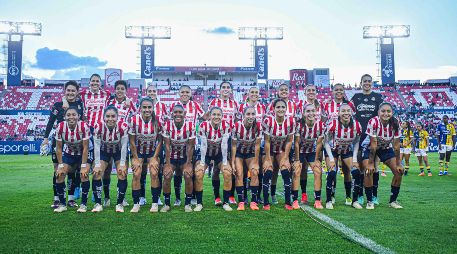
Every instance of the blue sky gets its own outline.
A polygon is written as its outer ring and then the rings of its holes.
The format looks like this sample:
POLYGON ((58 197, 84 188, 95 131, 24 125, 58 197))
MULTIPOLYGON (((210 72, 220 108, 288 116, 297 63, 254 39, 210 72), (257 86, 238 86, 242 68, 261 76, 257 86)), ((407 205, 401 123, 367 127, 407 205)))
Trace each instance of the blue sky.
POLYGON ((364 72, 376 75, 375 40, 362 40, 362 29, 363 25, 411 24, 411 38, 395 40, 397 79, 417 79, 446 78, 457 75, 457 14, 457 1, 369 1, 282 1, 195 1, 42 1, 10 1, 0 0, 1 20, 42 22, 43 26, 42 37, 26 37, 24 44, 24 73, 40 78, 54 78, 59 79, 83 77, 106 67, 120 68, 134 76, 138 67, 138 41, 124 38, 124 25, 164 25, 172 27, 172 40, 157 41, 155 65, 201 66, 205 64, 213 66, 251 66, 250 42, 237 40, 237 28, 241 26, 284 26, 284 40, 269 42, 270 67, 270 78, 288 78, 288 69, 295 68, 329 67, 335 82, 355 83, 364 72), (230 28, 236 32, 230 34, 230 28))

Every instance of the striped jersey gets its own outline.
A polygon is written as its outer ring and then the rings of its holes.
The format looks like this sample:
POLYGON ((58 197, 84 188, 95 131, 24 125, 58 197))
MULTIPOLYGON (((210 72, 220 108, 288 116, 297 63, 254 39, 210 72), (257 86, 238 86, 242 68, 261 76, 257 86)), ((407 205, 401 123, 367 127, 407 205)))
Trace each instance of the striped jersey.
POLYGON ((416 148, 421 149, 426 149, 427 147, 427 141, 429 137, 429 135, 427 131, 423 129, 420 131, 415 131, 414 136, 414 137, 416 141, 416 148))
POLYGON ((166 120, 167 116, 167 108, 165 104, 159 101, 156 101, 154 105, 154 112, 157 118, 160 119, 161 122, 164 122, 166 120))
POLYGON ((324 125, 322 121, 317 121, 312 125, 314 126, 310 127, 301 121, 297 121, 296 127, 295 130, 295 136, 300 138, 299 148, 300 147, 299 153, 307 153, 316 152, 317 142, 318 138, 323 136, 324 134, 324 125))
MULTIPOLYGON (((297 112, 297 105, 294 101, 290 100, 287 101, 287 106, 285 116, 288 117, 292 116, 295 117, 295 115, 297 112)), ((273 115, 274 115, 274 106, 273 108, 274 99, 268 106, 268 114, 273 115)))
POLYGON ((332 120, 326 128, 325 133, 328 138, 329 144, 332 151, 339 154, 343 154, 353 150, 353 142, 358 135, 360 137, 362 133, 362 128, 359 122, 353 119, 353 124, 350 126, 345 126, 338 120, 332 120))
POLYGON ((349 102, 340 102, 338 103, 333 100, 329 102, 328 102, 323 105, 323 112, 325 116, 327 116, 328 121, 335 120, 333 119, 338 119, 339 111, 339 107, 343 104, 347 104, 352 108, 353 112, 355 112, 355 108, 352 102, 348 101, 349 102))
POLYGON ((101 143, 100 150, 112 154, 121 152, 121 138, 128 136, 128 124, 122 120, 119 120, 115 127, 110 130, 107 126, 105 122, 102 122, 95 125, 94 132, 94 139, 100 139, 101 143))
POLYGON ((278 123, 275 116, 267 115, 263 121, 263 127, 262 129, 264 133, 270 137, 270 153, 280 153, 284 151, 287 138, 291 135, 295 135, 295 122, 294 117, 285 117, 283 123, 278 123))
POLYGON ((237 152, 244 154, 249 154, 255 152, 255 145, 257 140, 261 138, 262 131, 260 122, 255 122, 249 129, 244 125, 243 121, 237 121, 234 125, 232 130, 231 139, 237 141, 237 152))
POLYGON ((367 136, 362 143, 362 147, 369 148, 370 144, 370 137, 377 138, 377 149, 385 149, 390 148, 394 138, 400 138, 400 130, 394 131, 393 127, 389 124, 385 125, 382 124, 378 115, 369 120, 366 132, 367 136))
POLYGON ((230 135, 231 129, 230 124, 226 121, 222 120, 221 124, 216 128, 213 127, 210 121, 205 121, 200 124, 199 129, 199 136, 202 137, 206 137, 207 139, 207 146, 208 144, 206 156, 215 156, 221 153, 221 149, 222 137, 225 135, 230 135))
POLYGON ((62 121, 64 122, 59 123, 56 129, 56 141, 62 141, 64 144, 63 148, 63 152, 70 155, 75 155, 79 156, 82 155, 83 145, 82 141, 90 139, 90 129, 86 122, 78 121, 74 129, 71 129, 66 121, 62 121))
POLYGON ((453 142, 453 136, 457 135, 456 134, 455 128, 453 124, 452 123, 448 123, 446 126, 444 123, 440 123, 437 127, 436 134, 440 139, 440 143, 443 145, 454 145, 453 142))
POLYGON ((222 109, 223 113, 223 120, 227 121, 230 125, 232 127, 234 123, 234 119, 238 111, 238 103, 232 99, 222 100, 224 99, 218 98, 214 98, 210 103, 210 109, 213 107, 218 107, 222 109))
MULTIPOLYGON (((256 111, 256 121, 261 123, 266 112, 266 108, 264 105, 259 102, 258 101, 254 107, 256 111)), ((240 104, 238 110, 238 115, 239 115, 238 119, 242 119, 243 118, 243 114, 246 107, 250 107, 248 103, 242 103, 244 104, 240 104)))
POLYGON ((180 101, 176 101, 178 102, 173 102, 170 106, 169 111, 170 117, 171 119, 172 110, 175 105, 182 105, 186 111, 185 120, 191 122, 195 125, 198 119, 202 117, 204 113, 201 106, 198 102, 193 101, 189 101, 185 104, 184 104, 180 101))
POLYGON ((123 120, 124 122, 128 123, 129 116, 130 117, 136 113, 136 108, 134 103, 131 99, 129 105, 125 105, 125 103, 126 99, 125 99, 121 102, 117 102, 119 101, 115 98, 112 98, 107 101, 107 106, 111 105, 115 106, 118 110, 118 115, 119 119, 123 120))
POLYGON ((173 120, 168 120, 163 124, 162 137, 170 139, 170 143, 171 159, 181 159, 186 158, 187 154, 187 148, 188 140, 195 139, 195 127, 193 122, 189 121, 185 121, 182 127, 178 128, 175 124, 173 120))
POLYGON ((157 116, 154 122, 152 118, 147 122, 145 122, 140 114, 135 114, 137 115, 132 116, 129 123, 129 134, 135 136, 135 141, 138 153, 143 154, 149 154, 154 153, 157 143, 158 136, 161 132, 161 125, 159 120, 157 116))
POLYGON ((102 122, 103 117, 103 111, 108 100, 109 100, 110 94, 108 91, 101 90, 97 93, 93 93, 88 89, 81 92, 80 95, 81 99, 83 102, 87 118, 87 122, 90 127, 94 127, 96 123, 102 122))

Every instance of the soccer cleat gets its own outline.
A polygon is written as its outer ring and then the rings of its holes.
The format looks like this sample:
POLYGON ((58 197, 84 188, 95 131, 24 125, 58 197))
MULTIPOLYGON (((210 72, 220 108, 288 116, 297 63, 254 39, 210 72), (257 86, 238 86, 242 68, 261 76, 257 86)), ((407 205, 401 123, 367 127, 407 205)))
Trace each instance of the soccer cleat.
POLYGON ((334 209, 333 205, 331 201, 327 202, 326 203, 326 209, 334 209))
POLYGON ((386 177, 387 176, 385 172, 382 172, 381 175, 382 177, 386 177))
POLYGON ((369 201, 368 200, 366 207, 366 209, 371 210, 372 210, 376 207, 374 207, 374 203, 369 201))
POLYGON ((54 208, 54 212, 57 213, 61 213, 65 211, 67 211, 67 209, 66 205, 59 205, 55 210, 54 208))
POLYGON ((68 206, 72 208, 77 207, 78 207, 78 204, 73 200, 69 200, 68 202, 68 206))
POLYGON ((132 213, 138 213, 140 211, 140 207, 142 207, 138 204, 134 204, 132 209, 129 211, 132 213))
POLYGON ((124 208, 122 204, 117 204, 115 209, 116 211, 116 212, 120 213, 124 213, 124 208))
POLYGON ((191 205, 197 205, 197 199, 191 199, 191 205))
POLYGON ((159 211, 158 207, 158 203, 152 203, 150 210, 151 213, 155 213, 159 211))
POLYGON ((145 197, 140 197, 140 201, 139 202, 140 206, 143 206, 147 204, 147 201, 145 197))
POLYGON ((294 200, 292 206, 293 209, 295 210, 300 209, 299 203, 298 200, 294 200))
POLYGON ((308 204, 308 198, 307 193, 302 193, 301 199, 301 203, 304 204, 308 204))
POLYGON ((232 204, 237 204, 237 203, 234 196, 230 196, 229 199, 229 203, 232 204))
POLYGON ((55 209, 59 207, 60 201, 58 200, 54 200, 52 205, 51 206, 52 209, 55 209))
POLYGON ((320 200, 315 200, 314 207, 316 209, 320 209, 318 210, 323 209, 323 207, 320 200))
POLYGON ((364 203, 364 197, 363 196, 359 196, 357 200, 360 205, 363 205, 364 203))
POLYGON ((443 172, 441 171, 439 171, 439 176, 442 176, 443 174, 443 172))
POLYGON ((390 203, 389 202, 389 207, 396 209, 400 209, 404 208, 397 202, 399 201, 394 201, 390 203))
POLYGON ((251 202, 250 205, 250 209, 253 210, 259 210, 258 204, 255 202, 251 202))
POLYGON ((75 188, 74 197, 76 200, 79 199, 81 195, 80 196, 81 192, 81 188, 79 187, 77 187, 75 188))
POLYGON ((268 204, 269 205, 264 205, 263 208, 263 210, 269 211, 270 209, 270 205, 268 204))
POLYGON ((272 200, 271 204, 275 205, 278 204, 278 200, 277 200, 275 195, 270 197, 273 199, 272 200))
POLYGON ((194 207, 193 211, 198 212, 202 211, 203 207, 202 204, 197 204, 195 208, 194 207))
POLYGON ((184 210, 186 212, 192 212, 193 211, 191 205, 185 205, 184 210))
POLYGON ((180 199, 176 199, 174 203, 174 206, 177 207, 181 206, 181 200, 180 199))
POLYGON ((228 203, 224 203, 226 204, 223 204, 222 208, 226 211, 228 211, 228 212, 233 210, 228 203))
POLYGON ((293 207, 291 205, 287 204, 285 204, 284 208, 287 210, 293 210, 293 207))
POLYGON ((167 205, 164 205, 160 211, 160 212, 165 213, 170 211, 171 209, 171 207, 167 205))
POLYGON ((373 196, 372 199, 373 204, 375 205, 379 205, 379 201, 377 197, 375 196, 373 196))
POLYGON ((79 213, 86 213, 87 211, 87 206, 83 204, 81 204, 77 211, 79 213))
POLYGON ((425 174, 426 173, 422 172, 417 176, 425 176, 425 174))
POLYGON ((92 212, 94 212, 94 213, 103 211, 103 206, 100 204, 96 203, 94 206, 94 209, 93 207, 92 212))
POLYGON ((110 199, 109 198, 105 198, 104 200, 103 207, 110 207, 110 199))
POLYGON ((443 173, 443 175, 448 175, 448 171, 446 169, 443 173))
POLYGON ((129 205, 129 204, 126 200, 125 198, 122 203, 123 208, 124 207, 128 207, 129 205))
POLYGON ((215 203, 216 206, 218 206, 222 205, 222 202, 220 198, 218 198, 220 197, 216 198, 214 203, 215 203))
POLYGON ((245 209, 245 203, 244 202, 240 202, 239 201, 237 210, 240 211, 244 211, 245 209))
POLYGON ((358 201, 354 201, 352 204, 352 207, 356 209, 363 209, 363 208, 359 203, 358 201))
POLYGON ((351 206, 352 202, 352 198, 348 197, 345 199, 345 205, 350 206, 351 206))
POLYGON ((160 196, 158 200, 158 205, 161 206, 163 205, 162 200, 161 202, 160 196))
POLYGON ((430 173, 429 171, 428 176, 431 177, 432 175, 431 171, 430 173))

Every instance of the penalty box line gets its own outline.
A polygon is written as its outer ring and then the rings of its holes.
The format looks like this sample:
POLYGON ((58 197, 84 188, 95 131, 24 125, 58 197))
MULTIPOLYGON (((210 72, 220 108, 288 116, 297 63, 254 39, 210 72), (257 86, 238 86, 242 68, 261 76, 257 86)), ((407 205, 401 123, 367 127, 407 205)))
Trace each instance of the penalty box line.
POLYGON ((353 242, 358 244, 367 249, 376 253, 389 254, 397 253, 392 250, 379 244, 372 240, 358 233, 352 229, 341 223, 327 216, 308 206, 301 205, 301 209, 309 216, 319 224, 335 233, 342 235, 345 238, 353 242), (328 224, 324 225, 323 223, 328 224))

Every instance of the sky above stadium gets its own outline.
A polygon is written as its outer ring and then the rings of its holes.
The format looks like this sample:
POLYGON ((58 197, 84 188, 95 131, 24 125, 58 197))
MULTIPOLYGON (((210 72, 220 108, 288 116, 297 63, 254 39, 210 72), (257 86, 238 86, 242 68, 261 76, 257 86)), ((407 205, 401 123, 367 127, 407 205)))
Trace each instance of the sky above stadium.
POLYGON ((238 40, 237 33, 239 26, 284 26, 284 41, 269 41, 269 78, 288 79, 288 70, 294 68, 330 68, 330 74, 334 81, 355 84, 363 73, 376 74, 376 39, 362 39, 362 28, 366 25, 391 25, 404 24, 411 25, 411 38, 395 39, 396 80, 422 80, 457 76, 457 14, 457 1, 450 0, 444 1, 392 1, 337 1, 257 1, 153 1, 149 0, 113 1, 20 1, 0 0, 1 12, 0 20, 41 22, 43 26, 42 37, 25 37, 23 50, 24 64, 23 73, 37 78, 78 79, 107 68, 121 68, 127 74, 124 78, 134 78, 139 67, 137 40, 124 38, 124 25, 151 25, 172 26, 171 39, 156 41, 155 65, 161 66, 252 66, 250 41, 238 40))

